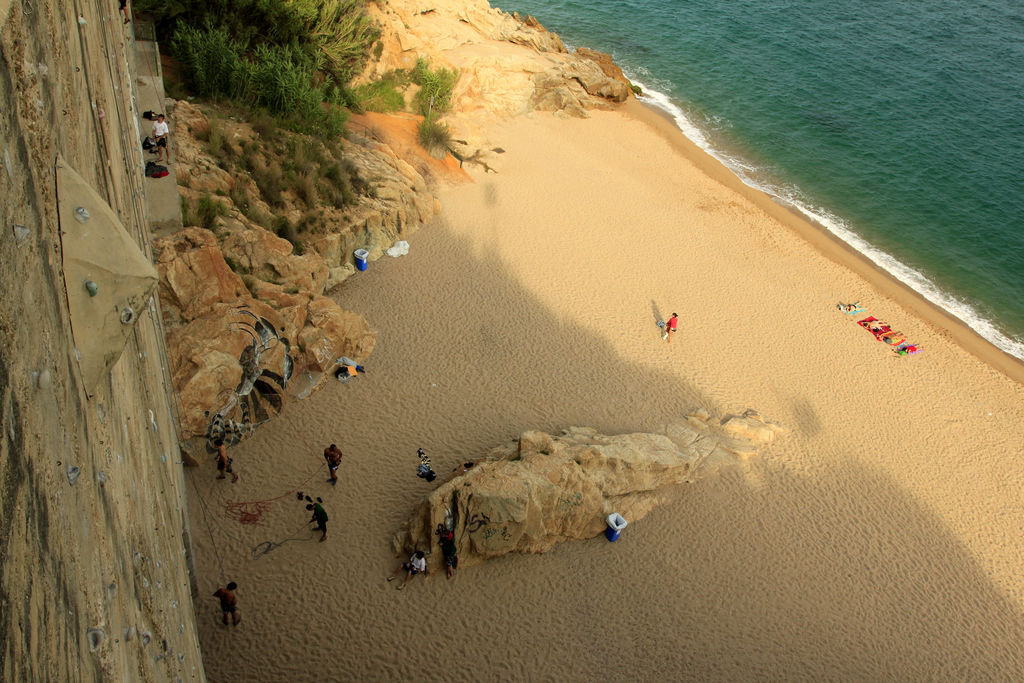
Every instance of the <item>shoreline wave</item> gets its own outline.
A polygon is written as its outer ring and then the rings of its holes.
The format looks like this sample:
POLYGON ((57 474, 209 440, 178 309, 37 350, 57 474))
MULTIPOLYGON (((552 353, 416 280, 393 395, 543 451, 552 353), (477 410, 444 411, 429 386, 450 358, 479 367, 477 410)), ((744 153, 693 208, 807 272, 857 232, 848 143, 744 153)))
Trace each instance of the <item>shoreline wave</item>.
POLYGON ((637 98, 643 103, 661 110, 670 116, 681 133, 706 153, 720 162, 746 185, 771 197, 785 206, 794 209, 813 223, 825 229, 887 273, 891 277, 909 287, 929 302, 963 322, 984 339, 1000 350, 1020 360, 1024 360, 1024 340, 1017 340, 999 330, 997 326, 973 307, 937 285, 925 275, 865 240, 842 218, 824 209, 810 206, 800 198, 798 191, 789 191, 781 187, 754 179, 749 171, 755 171, 742 159, 725 154, 714 146, 702 129, 687 116, 686 112, 665 93, 647 87, 644 82, 624 68, 627 78, 640 87, 644 93, 637 98))

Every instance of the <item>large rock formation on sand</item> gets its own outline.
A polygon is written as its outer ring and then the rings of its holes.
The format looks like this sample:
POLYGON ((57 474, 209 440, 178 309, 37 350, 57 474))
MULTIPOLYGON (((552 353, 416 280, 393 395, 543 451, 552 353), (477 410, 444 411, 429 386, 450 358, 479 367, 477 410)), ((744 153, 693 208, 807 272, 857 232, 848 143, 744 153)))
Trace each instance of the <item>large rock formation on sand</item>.
POLYGON ((337 358, 344 355, 361 362, 371 353, 377 335, 361 315, 344 310, 321 293, 327 280, 327 267, 317 254, 295 255, 290 243, 264 230, 240 230, 230 235, 222 246, 212 231, 191 227, 154 242, 154 257, 160 277, 160 298, 168 340, 169 370, 178 398, 179 421, 185 438, 211 433, 237 439, 282 410, 289 396, 303 396, 328 378, 337 358), (247 275, 245 280, 228 266, 226 255, 240 268, 268 278, 247 275))
POLYGON ((605 530, 607 516, 614 511, 635 523, 666 498, 670 485, 692 482, 698 468, 704 469, 754 455, 759 446, 773 441, 783 428, 751 411, 713 423, 705 411, 697 411, 692 415, 666 424, 662 432, 605 436, 590 428, 571 427, 558 437, 535 431, 523 433, 519 440, 495 449, 468 469, 464 469, 425 498, 409 521, 393 540, 396 552, 409 553, 416 549, 432 551, 430 562, 437 567, 442 561, 436 530, 442 524, 454 530, 461 567, 512 552, 541 553, 563 540, 592 538, 605 530))

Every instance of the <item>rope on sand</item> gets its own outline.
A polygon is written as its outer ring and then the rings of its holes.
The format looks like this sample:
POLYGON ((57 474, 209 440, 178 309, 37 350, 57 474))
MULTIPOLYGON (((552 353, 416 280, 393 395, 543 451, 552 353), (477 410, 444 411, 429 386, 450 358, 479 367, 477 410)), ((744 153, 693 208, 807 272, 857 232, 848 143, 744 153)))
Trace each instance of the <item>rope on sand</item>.
POLYGON ((279 542, 268 540, 261 543, 253 547, 252 552, 252 559, 255 560, 279 548, 289 542, 294 541, 304 541, 309 539, 290 537, 279 542))
POLYGON ((298 487, 272 498, 260 500, 239 502, 229 501, 225 502, 225 512, 227 516, 245 525, 263 525, 265 515, 270 509, 273 502, 297 493, 320 471, 319 465, 298 487))

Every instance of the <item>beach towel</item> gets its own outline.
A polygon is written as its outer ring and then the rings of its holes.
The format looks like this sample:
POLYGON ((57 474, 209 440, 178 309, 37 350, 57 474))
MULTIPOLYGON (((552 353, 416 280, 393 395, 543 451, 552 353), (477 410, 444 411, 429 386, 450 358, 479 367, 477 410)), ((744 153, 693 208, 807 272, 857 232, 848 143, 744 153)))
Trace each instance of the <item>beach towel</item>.
POLYGON ((892 332, 891 326, 884 322, 878 320, 872 316, 869 317, 857 322, 863 327, 874 335, 877 340, 881 340, 882 336, 892 332))
POLYGON ((848 304, 854 306, 854 309, 850 310, 846 310, 845 306, 848 306, 841 303, 837 305, 837 309, 841 312, 848 315, 852 315, 858 313, 864 312, 866 309, 861 306, 855 302, 854 304, 848 304))
POLYGON ((914 344, 902 343, 894 348, 894 352, 901 356, 911 355, 916 354, 922 351, 920 347, 914 344))

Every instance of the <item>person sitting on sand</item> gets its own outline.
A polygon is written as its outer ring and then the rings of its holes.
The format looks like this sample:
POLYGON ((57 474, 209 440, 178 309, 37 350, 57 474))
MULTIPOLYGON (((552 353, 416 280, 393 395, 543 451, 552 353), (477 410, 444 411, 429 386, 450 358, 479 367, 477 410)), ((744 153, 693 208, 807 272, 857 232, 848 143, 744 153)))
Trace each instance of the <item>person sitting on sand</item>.
POLYGON ((429 575, 426 563, 424 552, 417 550, 409 559, 409 561, 404 563, 387 578, 388 583, 393 581, 401 571, 406 572, 403 582, 398 586, 398 590, 402 590, 410 579, 415 575, 421 573, 425 576, 429 575))
POLYGON ((335 378, 344 383, 358 374, 366 372, 364 367, 358 364, 353 360, 347 357, 342 356, 335 361, 340 367, 334 372, 335 378))
POLYGON ((418 448, 417 453, 420 459, 420 463, 417 467, 417 476, 426 480, 429 482, 433 482, 436 477, 436 473, 432 469, 430 460, 422 448, 418 448))

